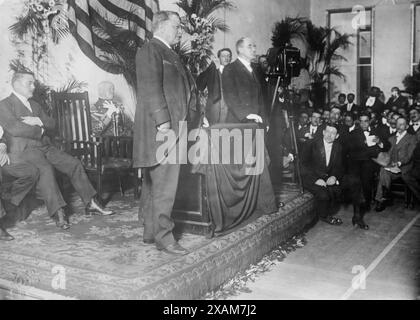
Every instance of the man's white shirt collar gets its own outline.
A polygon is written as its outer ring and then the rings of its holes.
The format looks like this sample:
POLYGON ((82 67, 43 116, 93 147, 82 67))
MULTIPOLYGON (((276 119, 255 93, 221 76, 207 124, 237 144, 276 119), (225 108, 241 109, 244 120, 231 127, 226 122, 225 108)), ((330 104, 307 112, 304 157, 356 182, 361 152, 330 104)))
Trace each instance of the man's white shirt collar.
POLYGON ((163 43, 170 49, 172 49, 172 48, 168 43, 168 42, 163 39, 162 38, 158 36, 155 36, 153 37, 159 40, 163 43))
POLYGON ((397 143, 398 145, 400 141, 406 136, 407 132, 408 131, 405 131, 402 133, 397 132, 396 136, 397 138, 397 143))
POLYGON ((349 132, 350 132, 354 131, 356 126, 354 124, 353 126, 349 128, 349 132))
POLYGON ((221 65, 220 65, 219 69, 220 73, 223 73, 225 66, 221 65))
POLYGON ((238 57, 238 59, 247 69, 251 74, 253 71, 252 66, 251 68, 251 63, 240 57, 238 57))
POLYGON ((25 106, 32 114, 33 111, 27 98, 26 98, 18 93, 14 90, 12 92, 25 106))

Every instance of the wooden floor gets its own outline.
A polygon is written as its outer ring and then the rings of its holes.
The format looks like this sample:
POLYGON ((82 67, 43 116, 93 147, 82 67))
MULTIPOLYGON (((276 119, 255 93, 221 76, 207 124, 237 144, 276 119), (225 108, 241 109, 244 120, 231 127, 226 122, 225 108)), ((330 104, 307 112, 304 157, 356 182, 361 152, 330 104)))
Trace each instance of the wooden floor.
POLYGON ((285 261, 279 263, 270 271, 263 275, 248 287, 252 292, 242 294, 231 299, 246 300, 288 300, 292 299, 303 300, 309 299, 332 300, 351 300, 402 299, 419 299, 420 295, 420 214, 419 210, 411 211, 402 209, 402 204, 398 204, 382 213, 371 212, 365 219, 371 228, 368 232, 352 227, 351 222, 352 213, 349 207, 341 210, 338 216, 344 220, 343 226, 335 227, 320 222, 308 232, 307 237, 308 244, 287 257, 285 261), (365 286, 358 287, 360 276, 366 279, 365 286))

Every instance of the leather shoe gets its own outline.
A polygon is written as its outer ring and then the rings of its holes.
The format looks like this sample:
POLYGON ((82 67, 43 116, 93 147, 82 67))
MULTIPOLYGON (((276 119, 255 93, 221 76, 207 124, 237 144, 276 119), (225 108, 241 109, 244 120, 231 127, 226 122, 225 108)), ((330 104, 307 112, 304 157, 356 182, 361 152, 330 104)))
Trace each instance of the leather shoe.
POLYGON ((86 214, 88 215, 90 214, 104 216, 109 216, 114 214, 116 213, 112 210, 106 209, 102 206, 94 199, 92 199, 90 203, 87 207, 86 210, 86 214))
POLYGON ((386 208, 386 206, 384 202, 378 202, 375 209, 376 212, 383 212, 386 208))
POLYGON ((1 227, 0 228, 0 241, 10 241, 14 240, 14 237, 9 234, 6 230, 1 227))
POLYGON ((53 217, 53 218, 56 222, 56 226, 64 230, 68 230, 70 227, 69 223, 67 221, 65 213, 63 209, 62 208, 58 210, 53 217))
POLYGON ((146 244, 150 245, 155 243, 155 240, 153 239, 143 239, 143 243, 146 244))
POLYGON ((179 255, 181 256, 189 254, 189 251, 184 248, 177 243, 175 243, 163 248, 158 248, 158 250, 162 251, 169 254, 175 255, 179 255))

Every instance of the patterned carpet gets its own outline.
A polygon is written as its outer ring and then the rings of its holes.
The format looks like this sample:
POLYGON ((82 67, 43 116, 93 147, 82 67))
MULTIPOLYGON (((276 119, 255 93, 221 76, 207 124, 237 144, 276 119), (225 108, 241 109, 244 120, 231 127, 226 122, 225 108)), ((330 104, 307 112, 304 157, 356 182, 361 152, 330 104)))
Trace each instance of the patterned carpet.
MULTIPOLYGON (((172 298, 187 299, 198 297, 208 290, 220 285, 261 255, 260 251, 268 252, 277 240, 265 243, 267 238, 272 239, 275 232, 288 229, 288 225, 296 225, 297 230, 312 219, 312 198, 309 194, 300 195, 294 186, 289 186, 279 195, 288 205, 277 214, 263 217, 243 228, 231 234, 220 238, 210 239, 200 236, 184 234, 179 242, 193 253, 179 258, 158 251, 152 246, 143 244, 142 239, 143 228, 139 224, 137 216, 137 204, 131 195, 116 198, 107 205, 119 213, 110 217, 89 217, 84 215, 81 200, 72 197, 72 206, 75 213, 70 219, 72 227, 69 231, 58 230, 52 220, 48 218, 44 207, 39 208, 24 222, 9 230, 17 240, 7 243, 0 243, 0 278, 11 284, 9 296, 0 298, 13 298, 13 295, 29 295, 23 288, 32 287, 71 298, 84 299, 168 299, 172 298), (234 264, 215 278, 213 273, 223 266, 228 260, 234 264), (258 250, 255 254, 248 255, 246 250, 258 250), (264 245, 259 250, 257 245, 264 245), (57 278, 57 274, 65 277, 57 278)), ((0 282, 0 287, 8 287, 0 282)), ((49 298, 41 295, 37 298, 49 298)))

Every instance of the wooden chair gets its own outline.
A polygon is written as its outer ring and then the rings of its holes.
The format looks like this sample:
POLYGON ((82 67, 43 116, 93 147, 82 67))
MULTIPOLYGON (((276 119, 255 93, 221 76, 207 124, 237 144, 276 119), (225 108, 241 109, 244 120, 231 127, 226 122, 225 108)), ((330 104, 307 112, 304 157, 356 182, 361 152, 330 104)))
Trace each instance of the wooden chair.
POLYGON ((134 193, 136 198, 138 198, 139 188, 139 180, 137 176, 137 171, 132 168, 133 139, 130 137, 115 137, 111 136, 103 137, 95 137, 92 133, 91 117, 88 93, 62 93, 52 92, 51 95, 53 117, 57 122, 56 140, 62 150, 78 158, 82 163, 89 177, 95 182, 98 195, 102 197, 104 177, 110 175, 116 175, 118 179, 121 194, 124 195, 123 181, 122 176, 132 176, 134 179, 135 189, 134 193))

